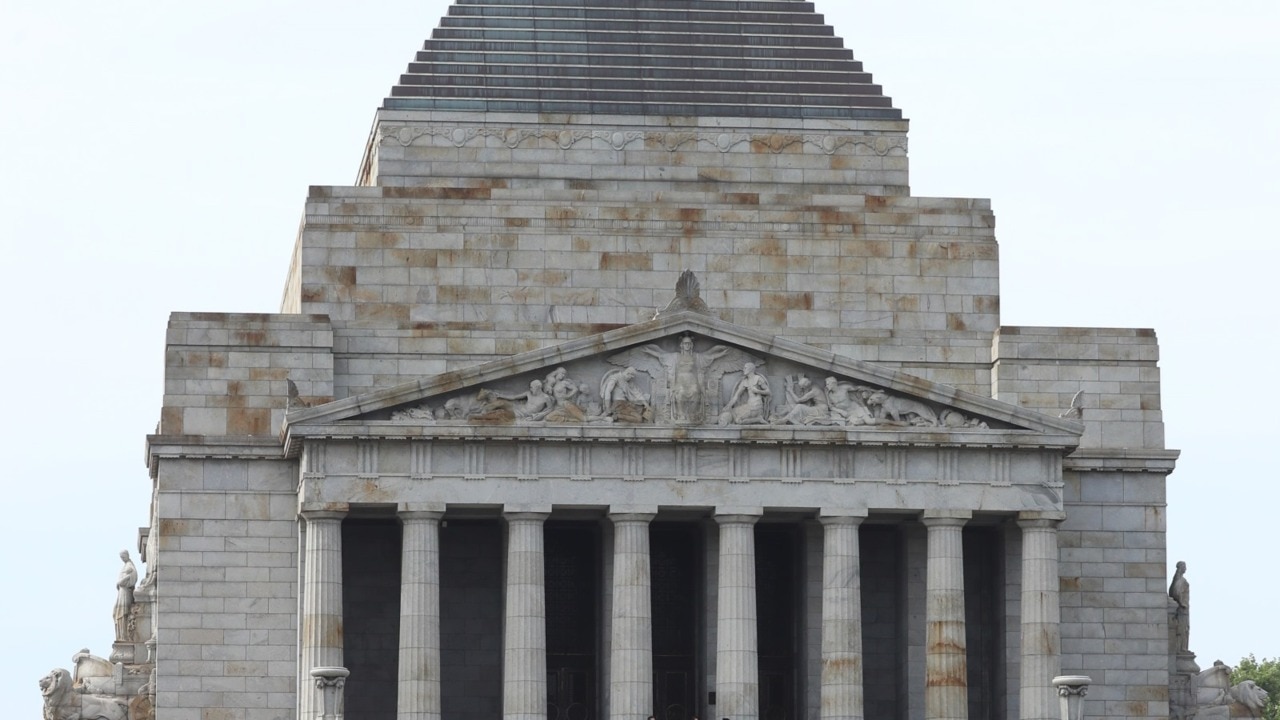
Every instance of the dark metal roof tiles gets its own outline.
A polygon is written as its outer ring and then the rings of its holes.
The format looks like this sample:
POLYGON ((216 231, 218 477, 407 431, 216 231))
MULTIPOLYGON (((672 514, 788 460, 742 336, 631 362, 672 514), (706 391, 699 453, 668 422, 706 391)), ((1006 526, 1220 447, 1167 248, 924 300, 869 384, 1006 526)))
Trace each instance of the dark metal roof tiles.
POLYGON ((756 0, 456 0, 385 102, 385 108, 516 112, 791 118, 900 119, 901 114, 809 2, 756 0))

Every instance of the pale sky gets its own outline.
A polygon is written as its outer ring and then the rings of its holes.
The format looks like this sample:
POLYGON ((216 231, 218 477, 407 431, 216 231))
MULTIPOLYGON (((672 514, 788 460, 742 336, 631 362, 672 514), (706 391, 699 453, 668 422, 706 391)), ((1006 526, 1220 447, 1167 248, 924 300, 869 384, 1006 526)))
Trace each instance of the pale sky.
MULTIPOLYGON (((0 691, 15 718, 39 717, 38 678, 83 647, 108 655, 118 550, 135 548, 137 528, 147 524, 150 485, 143 462, 143 439, 160 417, 165 325, 170 311, 275 312, 308 186, 352 184, 374 111, 447 7, 445 0, 341 2, 276 0, 171 3, 4 0, 0 4, 0 244, 7 280, 0 287, 9 325, 0 370, 10 387, 0 440, 10 519, 1 531, 13 583, 0 614, 0 691)), ((1191 647, 1203 664, 1280 654, 1274 531, 1280 475, 1267 457, 1280 439, 1276 391, 1261 386, 1280 351, 1276 338, 1280 257, 1280 3, 1270 0, 883 1, 817 0, 817 7, 911 121, 910 150, 913 195, 992 198, 1000 241, 1004 324, 1152 327, 1159 332, 1168 446, 1184 451, 1169 485, 1169 565, 1184 558, 1193 590, 1191 647)))

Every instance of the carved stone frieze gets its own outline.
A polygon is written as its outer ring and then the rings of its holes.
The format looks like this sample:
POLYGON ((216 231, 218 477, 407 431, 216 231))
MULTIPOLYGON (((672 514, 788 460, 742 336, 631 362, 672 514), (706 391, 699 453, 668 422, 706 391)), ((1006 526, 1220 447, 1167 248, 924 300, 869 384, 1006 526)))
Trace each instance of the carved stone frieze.
POLYGON ((379 129, 379 144, 406 146, 443 143, 460 148, 472 144, 483 144, 494 137, 510 150, 550 140, 562 150, 568 150, 585 143, 592 146, 620 151, 627 149, 661 149, 672 152, 695 150, 711 150, 727 153, 741 148, 778 154, 790 151, 797 146, 814 148, 830 156, 849 147, 863 147, 882 157, 894 153, 906 155, 908 139, 904 136, 837 135, 828 134, 746 133, 703 131, 657 131, 578 129, 466 127, 444 127, 383 125, 379 129))
POLYGON ((990 429, 986 420, 947 407, 832 375, 817 383, 803 371, 769 376, 765 360, 731 346, 700 340, 688 333, 575 364, 572 370, 558 366, 543 376, 517 378, 390 411, 390 420, 427 424, 458 422, 475 425, 623 423, 674 426, 781 426, 897 428, 943 428, 949 431, 990 429))

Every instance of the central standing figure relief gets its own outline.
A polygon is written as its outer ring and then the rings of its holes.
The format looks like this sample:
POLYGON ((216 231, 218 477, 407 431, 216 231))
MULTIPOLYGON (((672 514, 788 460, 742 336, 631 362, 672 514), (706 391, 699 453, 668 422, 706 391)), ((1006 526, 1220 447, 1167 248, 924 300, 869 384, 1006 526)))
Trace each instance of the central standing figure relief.
POLYGON ((739 371, 748 363, 763 364, 760 360, 741 351, 724 345, 716 345, 701 351, 696 351, 693 335, 685 334, 680 338, 677 351, 672 352, 653 344, 637 347, 609 358, 610 363, 624 367, 631 366, 649 375, 653 379, 655 405, 660 408, 659 423, 679 425, 698 425, 718 416, 721 402, 720 381, 725 374, 739 371))

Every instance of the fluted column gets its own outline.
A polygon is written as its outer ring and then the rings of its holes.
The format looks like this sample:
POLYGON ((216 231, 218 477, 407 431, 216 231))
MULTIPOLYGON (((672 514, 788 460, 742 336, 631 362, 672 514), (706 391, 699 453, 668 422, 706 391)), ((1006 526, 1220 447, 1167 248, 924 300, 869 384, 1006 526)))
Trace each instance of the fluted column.
POLYGON ((439 527, 443 506, 429 509, 425 506, 405 505, 398 513, 402 523, 401 589, 397 714, 397 720, 439 720, 441 709, 439 544, 439 527))
POLYGON ((926 512, 922 520, 928 531, 926 594, 926 667, 925 720, 967 720, 968 704, 962 530, 971 512, 926 512))
POLYGON ((649 525, 654 513, 620 512, 609 514, 614 526, 612 619, 611 628, 609 719, 614 720, 642 720, 653 714, 652 616, 651 601, 649 525))
POLYGON ((508 527, 504 644, 503 720, 544 720, 547 712, 544 540, 544 523, 548 512, 506 512, 508 527))
MULTIPOLYGON (((344 504, 317 504, 300 507, 300 514, 306 523, 305 556, 302 594, 301 645, 302 676, 308 679, 313 668, 341 667, 344 661, 343 654, 342 538, 341 524, 349 507, 344 504)), ((321 710, 318 692, 309 680, 303 684, 299 700, 300 718, 312 718, 321 710)))
POLYGON ((752 514, 717 514, 715 519, 719 526, 718 594, 716 681, 717 702, 716 715, 734 720, 758 720, 759 692, 757 646, 757 617, 755 571, 754 525, 760 516, 752 514))
POLYGON ((1059 512, 1024 512, 1019 514, 1017 522, 1022 531, 1021 646, 1020 679, 1020 719, 1025 720, 1058 720, 1059 712, 1058 690, 1052 681, 1061 671, 1060 644, 1060 619, 1057 527, 1066 515, 1059 512))
POLYGON ((820 717, 824 720, 862 720, 864 716, 862 624, 860 575, 859 527, 864 517, 849 515, 824 515, 819 517, 824 529, 822 619, 822 661, 820 717))

